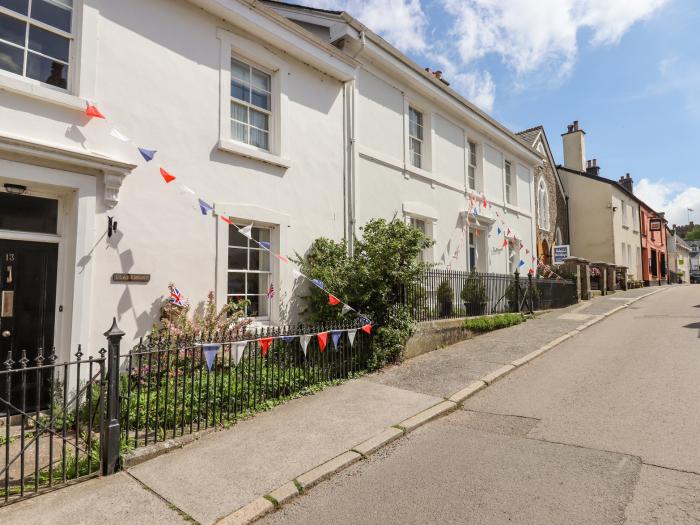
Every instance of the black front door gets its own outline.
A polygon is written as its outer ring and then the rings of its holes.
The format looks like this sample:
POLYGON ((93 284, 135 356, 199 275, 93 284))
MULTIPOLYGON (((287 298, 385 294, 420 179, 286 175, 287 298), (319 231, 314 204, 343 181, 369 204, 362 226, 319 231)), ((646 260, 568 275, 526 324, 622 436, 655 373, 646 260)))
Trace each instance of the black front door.
MULTIPOLYGON (((16 363, 12 368, 16 368, 24 350, 29 361, 26 366, 33 366, 41 348, 45 357, 51 354, 54 342, 54 331, 58 245, 49 243, 7 240, 0 239, 0 368, 4 368, 3 363, 10 357, 16 363)), ((12 384, 13 400, 19 388, 19 384, 12 384)), ((29 380, 34 381, 34 374, 27 374, 29 380)), ((30 392, 36 391, 36 386, 32 383, 30 392)))

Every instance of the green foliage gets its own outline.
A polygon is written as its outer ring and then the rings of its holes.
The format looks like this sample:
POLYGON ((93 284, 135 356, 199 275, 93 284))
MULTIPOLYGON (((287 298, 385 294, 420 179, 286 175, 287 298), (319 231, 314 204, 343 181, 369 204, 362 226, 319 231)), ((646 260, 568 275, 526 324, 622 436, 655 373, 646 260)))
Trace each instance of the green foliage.
MULTIPOLYGON (((372 344, 372 366, 381 366, 387 362, 400 359, 405 342, 413 331, 410 308, 396 305, 396 293, 409 285, 415 285, 427 265, 419 260, 420 253, 434 243, 422 233, 396 218, 390 221, 375 219, 368 222, 362 229, 362 237, 355 239, 353 255, 348 254, 346 242, 320 238, 315 240, 305 256, 296 255, 295 261, 306 276, 323 281, 325 289, 370 319, 378 326, 372 344)), ((306 315, 309 321, 329 323, 343 320, 341 307, 329 305, 327 294, 316 287, 312 287, 304 298, 306 315)))
POLYGON ((487 332, 515 325, 519 324, 525 321, 526 319, 522 314, 510 313, 505 314, 500 314, 492 316, 484 316, 465 320, 464 324, 464 328, 471 331, 480 333, 487 332))
POLYGON ((695 225, 694 228, 685 235, 684 240, 690 241, 691 240, 700 240, 700 225, 695 225))
POLYGON ((486 289, 484 281, 475 272, 471 272, 462 289, 460 296, 464 303, 479 305, 485 303, 487 299, 486 289))

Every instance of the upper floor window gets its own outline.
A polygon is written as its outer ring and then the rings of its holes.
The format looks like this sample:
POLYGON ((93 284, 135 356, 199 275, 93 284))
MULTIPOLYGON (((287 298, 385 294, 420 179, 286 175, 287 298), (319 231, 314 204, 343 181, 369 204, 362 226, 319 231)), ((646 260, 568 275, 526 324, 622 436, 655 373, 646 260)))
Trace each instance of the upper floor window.
POLYGON ((548 190, 544 179, 540 179, 538 186, 537 198, 538 208, 538 226, 544 230, 549 231, 550 227, 549 206, 548 190))
POLYGON ((68 89, 69 72, 73 40, 73 0, 0 0, 0 69, 64 89, 68 89))
POLYGON ((409 107, 409 141, 410 161, 412 165, 418 168, 422 168, 423 152, 423 114, 419 111, 412 107, 409 107))
POLYGON ((639 215, 638 211, 633 208, 632 209, 633 224, 633 228, 635 231, 639 231, 639 215))
POLYGON ((514 197, 513 180, 512 165, 509 161, 505 161, 505 190, 506 202, 509 204, 514 204, 514 197))
POLYGON ((251 145, 264 150, 270 150, 271 99, 271 75, 235 58, 231 58, 231 138, 236 141, 251 145))
POLYGON ((621 203, 622 221, 622 225, 625 226, 629 226, 628 208, 629 209, 630 207, 623 200, 621 203))
POLYGON ((469 141, 468 144, 469 151, 468 152, 468 185, 469 189, 474 190, 476 189, 476 181, 477 159, 477 145, 473 142, 469 141))

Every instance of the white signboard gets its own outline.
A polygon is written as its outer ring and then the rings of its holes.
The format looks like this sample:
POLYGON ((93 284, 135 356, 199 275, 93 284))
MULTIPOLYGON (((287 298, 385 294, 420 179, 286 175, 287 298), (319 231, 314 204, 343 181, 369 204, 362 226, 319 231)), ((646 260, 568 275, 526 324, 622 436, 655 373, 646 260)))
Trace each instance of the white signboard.
POLYGON ((570 255, 570 245, 559 245, 557 246, 553 246, 552 251, 552 259, 554 264, 557 265, 562 264, 570 255))

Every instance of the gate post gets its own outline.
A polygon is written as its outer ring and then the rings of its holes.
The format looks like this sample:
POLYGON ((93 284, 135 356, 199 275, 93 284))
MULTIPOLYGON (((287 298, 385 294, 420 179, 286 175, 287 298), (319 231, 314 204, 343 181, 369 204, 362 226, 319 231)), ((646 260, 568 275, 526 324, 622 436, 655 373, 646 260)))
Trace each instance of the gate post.
POLYGON ((119 401, 119 394, 118 387, 119 381, 120 339, 126 334, 117 327, 116 318, 113 318, 112 326, 104 334, 108 341, 107 372, 107 408, 102 435, 102 475, 109 475, 116 472, 119 460, 120 440, 119 401))
POLYGON ((533 315, 534 311, 534 303, 535 301, 533 283, 533 277, 531 271, 528 275, 528 288, 529 306, 528 313, 533 315))
POLYGON ((516 312, 520 312, 521 311, 520 300, 520 296, 519 275, 519 271, 516 269, 514 273, 514 283, 515 287, 514 291, 516 307, 516 312))

